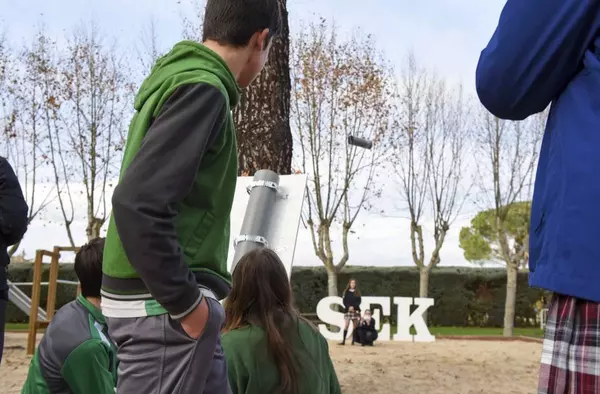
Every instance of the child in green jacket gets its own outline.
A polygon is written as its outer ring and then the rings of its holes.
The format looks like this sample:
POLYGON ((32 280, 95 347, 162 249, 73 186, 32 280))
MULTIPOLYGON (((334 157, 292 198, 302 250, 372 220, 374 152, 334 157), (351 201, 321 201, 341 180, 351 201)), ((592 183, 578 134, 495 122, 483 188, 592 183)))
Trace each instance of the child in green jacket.
POLYGON ((62 393, 85 394, 115 394, 117 367, 116 347, 109 338, 104 318, 100 310, 100 292, 102 276, 102 262, 104 239, 99 238, 91 241, 82 247, 76 256, 74 268, 80 282, 81 294, 76 300, 62 307, 56 314, 49 325, 31 362, 27 378, 22 390, 22 394, 39 394, 62 393))
POLYGON ((342 394, 330 356, 327 342, 312 324, 302 318, 294 308, 290 284, 285 268, 276 253, 266 248, 260 248, 249 252, 239 261, 232 275, 232 291, 225 302, 226 321, 222 341, 229 371, 229 381, 233 394, 342 394))

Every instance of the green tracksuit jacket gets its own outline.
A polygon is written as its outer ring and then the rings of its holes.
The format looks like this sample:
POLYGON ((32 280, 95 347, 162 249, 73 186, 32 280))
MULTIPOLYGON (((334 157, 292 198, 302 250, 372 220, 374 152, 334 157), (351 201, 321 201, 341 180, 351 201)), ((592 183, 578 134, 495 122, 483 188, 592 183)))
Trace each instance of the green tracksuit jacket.
POLYGON ((100 311, 83 297, 79 296, 76 300, 64 306, 57 312, 47 329, 31 361, 27 378, 22 390, 22 394, 114 394, 116 385, 117 373, 117 365, 116 348, 108 336, 104 318, 100 311))

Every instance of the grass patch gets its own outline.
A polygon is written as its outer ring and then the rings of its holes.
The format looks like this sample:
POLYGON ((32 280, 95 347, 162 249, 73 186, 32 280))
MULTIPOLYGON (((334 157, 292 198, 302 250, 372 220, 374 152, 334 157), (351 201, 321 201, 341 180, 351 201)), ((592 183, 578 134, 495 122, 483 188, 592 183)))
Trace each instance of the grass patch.
MULTIPOLYGON (((21 332, 25 333, 27 332, 29 327, 27 323, 6 323, 5 328, 5 332, 21 332)), ((38 328, 37 332, 39 333, 43 333, 45 332, 45 328, 38 328)))
MULTIPOLYGON (((5 327, 5 331, 10 332, 8 331, 17 332, 27 332, 28 330, 28 323, 6 323, 5 327)), ((37 330, 40 331, 42 330, 37 330)))
MULTIPOLYGON (((500 326, 499 328, 492 327, 429 327, 431 334, 435 336, 503 336, 503 330, 500 326)), ((513 332, 515 336, 523 336, 539 338, 543 338, 544 334, 542 329, 537 328, 515 328, 513 332)), ((414 327, 411 330, 412 334, 415 334, 414 327)))
POLYGON ((5 327, 5 331, 27 331, 28 329, 28 324, 26 323, 6 323, 5 327))

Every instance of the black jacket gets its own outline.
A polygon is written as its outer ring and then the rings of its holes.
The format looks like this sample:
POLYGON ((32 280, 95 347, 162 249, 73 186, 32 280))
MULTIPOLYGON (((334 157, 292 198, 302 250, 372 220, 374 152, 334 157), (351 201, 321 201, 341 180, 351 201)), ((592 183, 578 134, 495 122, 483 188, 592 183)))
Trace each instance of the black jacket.
POLYGON ((6 267, 10 261, 7 251, 7 248, 19 242, 22 238, 26 231, 28 223, 28 207, 23 195, 18 179, 13 169, 5 158, 0 157, 0 299, 2 292, 6 290, 6 267))
POLYGON ((345 308, 345 312, 348 312, 348 308, 351 306, 354 307, 354 310, 360 312, 361 297, 360 295, 356 295, 355 292, 349 290, 344 293, 343 298, 343 304, 345 308))
POLYGON ((361 343, 365 345, 371 345, 378 337, 378 332, 375 327, 376 322, 374 318, 371 318, 369 322, 367 322, 362 318, 357 328, 353 333, 355 342, 361 343))
POLYGON ((370 331, 376 331, 375 326, 375 319, 373 318, 372 317, 368 323, 365 319, 361 320, 360 325, 359 327, 365 330, 370 331))

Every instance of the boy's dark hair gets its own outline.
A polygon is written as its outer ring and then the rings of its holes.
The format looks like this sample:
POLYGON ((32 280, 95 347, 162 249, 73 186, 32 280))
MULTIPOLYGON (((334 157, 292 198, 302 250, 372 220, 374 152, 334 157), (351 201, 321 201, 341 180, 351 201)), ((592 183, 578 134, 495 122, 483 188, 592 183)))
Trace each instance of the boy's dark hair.
POLYGON ((102 280, 102 269, 103 251, 105 243, 105 238, 96 238, 83 245, 77 253, 75 258, 74 269, 80 282, 81 294, 85 297, 100 297, 100 293, 102 280))
POLYGON ((279 34, 281 29, 281 16, 280 0, 207 0, 204 17, 202 41, 213 40, 222 45, 227 45, 235 47, 242 47, 247 45, 252 35, 265 29, 269 29, 269 38, 279 34))

